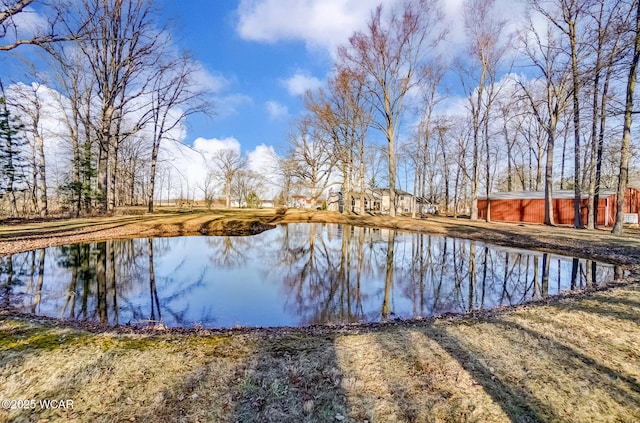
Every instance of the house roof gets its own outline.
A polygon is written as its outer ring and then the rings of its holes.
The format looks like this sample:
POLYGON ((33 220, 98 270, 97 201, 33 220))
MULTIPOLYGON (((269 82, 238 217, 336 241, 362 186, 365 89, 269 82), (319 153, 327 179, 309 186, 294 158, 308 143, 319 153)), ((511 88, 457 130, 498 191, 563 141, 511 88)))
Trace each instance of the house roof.
POLYGON ((422 204, 426 204, 435 205, 435 203, 432 203, 428 198, 424 197, 416 197, 416 202, 422 204))
MULTIPOLYGON (((536 199, 545 199, 545 191, 513 191, 511 192, 494 192, 489 194, 489 198, 493 200, 513 200, 536 199)), ((575 190, 554 190, 552 193, 552 199, 573 199, 575 196, 575 190)), ((616 190, 606 189, 600 190, 600 198, 616 194, 616 190)), ((584 199, 588 198, 588 192, 583 191, 580 197, 584 199)), ((486 200, 488 196, 484 195, 479 195, 478 200, 486 200)))
MULTIPOLYGON (((398 189, 395 190, 396 195, 404 195, 411 196, 414 194, 398 189)), ((389 192, 389 188, 387 187, 385 188, 376 188, 373 190, 374 192, 387 193, 389 192)))

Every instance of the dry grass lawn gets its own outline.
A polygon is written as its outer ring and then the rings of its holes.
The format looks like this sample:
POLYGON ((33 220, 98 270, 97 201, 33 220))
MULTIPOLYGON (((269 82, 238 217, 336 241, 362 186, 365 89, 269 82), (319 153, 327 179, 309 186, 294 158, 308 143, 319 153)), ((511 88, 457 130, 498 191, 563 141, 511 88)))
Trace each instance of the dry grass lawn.
MULTIPOLYGON (((36 400, 35 409, 0 410, 0 421, 15 422, 79 421, 84 422, 443 422, 640 422, 640 283, 632 282, 597 292, 478 315, 357 327, 227 331, 134 331, 98 328, 94 329, 0 310, 0 400, 36 400), (40 407, 39 400, 73 400, 73 408, 48 409, 40 407)), ((289 221, 351 221, 357 219, 329 213, 222 212, 177 213, 33 223, 0 227, 0 255, 49 245, 113 237, 216 233, 222 231, 260 230, 265 225, 289 221)), ((529 243, 540 249, 595 255, 626 266, 635 278, 640 256, 640 244, 638 236, 619 238, 602 231, 573 231, 567 228, 470 223, 441 218, 422 220, 361 217, 362 224, 388 226, 482 239, 513 245, 529 243)))
POLYGON ((370 328, 251 331, 243 333, 121 333, 110 331, 97 333, 71 327, 58 327, 53 320, 0 315, 0 399, 73 399, 73 409, 0 410, 0 420, 13 422, 60 421, 103 422, 127 421, 148 422, 314 422, 318 421, 421 422, 635 422, 640 421, 640 284, 630 284, 579 298, 567 298, 548 305, 529 306, 477 317, 443 319, 406 324, 384 325, 370 328))

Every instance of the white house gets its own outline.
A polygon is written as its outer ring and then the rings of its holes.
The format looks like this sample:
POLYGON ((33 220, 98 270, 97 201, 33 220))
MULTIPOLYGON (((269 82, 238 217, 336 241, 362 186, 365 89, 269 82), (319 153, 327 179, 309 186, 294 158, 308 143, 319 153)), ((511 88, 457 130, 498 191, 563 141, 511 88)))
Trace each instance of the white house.
MULTIPOLYGON (((341 212, 346 208, 348 211, 357 213, 360 209, 361 202, 364 201, 364 212, 384 214, 389 214, 390 206, 390 195, 388 189, 375 188, 377 189, 366 189, 364 193, 353 191, 348 196, 339 191, 329 191, 327 206, 328 210, 341 212), (351 204, 344 204, 349 200, 351 204)), ((396 190, 396 214, 407 213, 412 213, 414 205, 413 195, 407 192, 400 190, 396 190)))

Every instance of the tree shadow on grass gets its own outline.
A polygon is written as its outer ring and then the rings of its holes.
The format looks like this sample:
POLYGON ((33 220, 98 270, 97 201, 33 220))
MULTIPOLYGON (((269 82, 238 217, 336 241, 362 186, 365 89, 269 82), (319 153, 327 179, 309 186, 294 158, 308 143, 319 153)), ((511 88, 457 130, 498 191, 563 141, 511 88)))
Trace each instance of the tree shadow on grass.
POLYGON ((635 323, 640 322, 640 313, 636 312, 619 310, 614 306, 615 302, 609 307, 606 300, 602 302, 596 301, 600 304, 589 304, 583 303, 570 306, 572 310, 585 312, 586 313, 593 313, 617 319, 623 319, 635 323))
POLYGON ((599 379, 603 385, 607 385, 607 390, 614 399, 621 403, 640 403, 640 395, 630 395, 624 390, 618 387, 620 381, 630 390, 640 394, 640 385, 636 379, 630 376, 626 375, 597 362, 594 358, 588 356, 567 345, 531 329, 514 322, 504 320, 500 320, 495 323, 507 329, 513 329, 530 335, 532 338, 541 340, 551 346, 547 354, 552 355, 558 366, 568 369, 584 366, 589 370, 599 374, 599 379))
POLYGON ((365 421, 380 422, 392 421, 403 422, 439 422, 500 421, 500 407, 478 403, 488 397, 468 386, 471 379, 464 376, 464 372, 433 339, 427 336, 420 330, 396 328, 392 331, 381 330, 351 345, 348 341, 341 352, 348 371, 345 377, 345 384, 348 388, 351 408, 350 417, 357 422, 365 421))
POLYGON ((258 347, 259 353, 252 358, 239 383, 234 416, 230 421, 247 422, 334 422, 347 417, 348 412, 345 393, 341 387, 342 373, 337 360, 333 336, 309 336, 302 333, 288 335, 277 335, 270 339, 263 340, 258 347))
POLYGON ((444 329, 435 325, 431 325, 420 332, 436 342, 467 371, 476 382, 483 387, 486 393, 490 395, 494 402, 499 405, 512 422, 535 422, 556 421, 560 420, 548 406, 542 401, 523 388, 501 380, 488 367, 481 363, 483 357, 476 352, 468 349, 455 337, 451 335, 444 329))
POLYGON ((522 386, 512 382, 508 376, 501 378, 485 364, 487 357, 471 348, 445 328, 430 324, 413 328, 402 328, 384 329, 350 339, 343 339, 338 346, 344 374, 344 386, 348 393, 350 421, 393 422, 442 422, 503 421, 528 422, 559 421, 558 416, 539 398, 522 386))
MULTIPOLYGON (((640 309, 640 301, 630 299, 626 298, 619 298, 611 297, 600 296, 592 298, 593 300, 600 303, 604 303, 608 304, 626 306, 631 307, 636 309, 640 309)), ((638 291, 637 287, 634 291, 638 291)))
MULTIPOLYGON (((633 298, 623 298, 606 295, 600 295, 596 294, 585 301, 576 302, 568 305, 569 309, 597 315, 602 315, 617 319, 623 319, 635 323, 640 322, 640 301, 633 298)), ((634 292, 639 291, 639 284, 632 284, 625 288, 622 288, 622 292, 635 297, 634 292)))

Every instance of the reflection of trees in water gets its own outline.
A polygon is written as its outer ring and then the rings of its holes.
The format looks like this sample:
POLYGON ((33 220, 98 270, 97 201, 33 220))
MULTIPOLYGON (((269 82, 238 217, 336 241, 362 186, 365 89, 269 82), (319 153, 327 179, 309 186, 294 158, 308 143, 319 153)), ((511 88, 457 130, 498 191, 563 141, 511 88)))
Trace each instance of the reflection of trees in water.
POLYGON ((366 297, 361 288, 362 278, 376 271, 375 266, 379 259, 366 260, 365 256, 375 257, 375 251, 364 241, 370 229, 358 227, 347 227, 345 231, 342 226, 317 224, 299 225, 285 225, 274 243, 279 246, 275 248, 268 262, 273 264, 272 268, 285 272, 283 276, 284 287, 288 300, 286 306, 305 324, 313 324, 349 322, 367 320, 363 308, 363 301, 366 297))
MULTIPOLYGON (((40 306, 43 300, 43 292, 49 292, 48 306, 57 317, 97 321, 107 324, 121 324, 121 311, 129 314, 134 322, 144 320, 161 320, 164 313, 170 315, 177 323, 181 323, 187 310, 181 300, 202 283, 202 276, 193 282, 179 284, 171 277, 163 278, 162 284, 173 287, 171 295, 161 296, 153 261, 170 251, 171 242, 166 239, 118 239, 104 242, 70 245, 50 249, 58 267, 69 270, 61 275, 53 267, 50 271, 54 277, 68 277, 69 283, 62 283, 58 280, 45 280, 45 252, 50 250, 39 250, 7 257, 0 259, 0 268, 6 292, 2 299, 8 304, 12 289, 17 286, 18 275, 26 276, 30 283, 23 292, 31 299, 28 309, 34 313, 40 312, 40 306), (146 290, 148 301, 131 301, 146 290), (12 264, 17 260, 21 262, 20 270, 16 270, 12 264), (50 285, 49 291, 44 291, 46 284, 50 285)), ((176 267, 181 267, 184 262, 179 262, 176 267)), ((179 270, 174 268, 173 276, 179 270)))
MULTIPOLYGON (((124 308, 130 312, 133 322, 143 322, 147 321, 151 323, 167 320, 169 316, 174 323, 182 326, 187 323, 185 318, 189 310, 189 304, 183 300, 190 297, 195 289, 203 286, 204 269, 196 280, 187 282, 179 277, 185 265, 185 258, 175 264, 174 269, 169 273, 177 277, 169 276, 158 278, 155 267, 156 260, 169 253, 175 240, 166 238, 149 238, 137 240, 140 244, 140 254, 135 261, 135 265, 142 269, 137 283, 137 287, 149 287, 145 290, 149 301, 132 302, 129 296, 124 296, 119 299, 124 304, 124 308)), ((128 275, 138 275, 132 272, 128 275)), ((208 318, 205 314, 203 318, 208 318)))
MULTIPOLYGON (((219 268, 257 267, 269 279, 282 279, 286 309, 302 324, 343 323, 386 319, 396 316, 427 316, 514 304, 555 294, 560 290, 585 288, 621 276, 620 269, 601 265, 589 260, 580 260, 486 245, 480 242, 420 234, 408 234, 391 230, 320 224, 291 224, 257 237, 218 237, 205 239, 210 251, 210 260, 219 268)), ((111 324, 163 320, 184 326, 190 313, 189 300, 204 283, 207 267, 189 281, 181 276, 190 273, 187 250, 183 259, 168 254, 175 245, 186 246, 187 241, 178 239, 135 239, 76 245, 41 250, 0 258, 0 297, 5 305, 16 305, 27 311, 77 319, 95 320, 111 324), (157 264, 165 256, 174 261, 163 260, 160 272, 157 264), (66 271, 50 267, 54 263, 66 271)), ((205 310, 196 310, 204 322, 213 323, 213 312, 205 306, 205 310)))
MULTIPOLYGON (((311 324, 324 322, 330 315, 335 314, 336 294, 340 285, 339 278, 344 275, 344 268, 340 270, 340 263, 334 259, 339 257, 331 251, 336 246, 323 237, 320 230, 320 236, 316 236, 317 224, 309 224, 308 229, 308 237, 306 241, 298 238, 289 236, 289 228, 285 226, 282 247, 283 254, 279 256, 286 272, 283 279, 286 292, 293 297, 293 303, 284 306, 293 306, 296 315, 306 323, 311 324)), ((337 314, 341 314, 339 310, 337 314)))
POLYGON ((396 245, 395 268, 398 273, 395 279, 403 296, 411 301, 413 317, 490 308, 497 306, 520 304, 529 300, 553 295, 568 289, 582 289, 619 278, 621 274, 619 267, 599 264, 592 260, 552 256, 547 253, 529 252, 493 246, 469 240, 446 238, 424 234, 410 234, 399 238, 399 244, 405 243, 404 248, 396 245), (397 253, 400 247, 404 253, 409 242, 411 254, 397 253))
POLYGON ((24 297, 24 291, 34 297, 29 309, 32 313, 36 309, 41 297, 45 257, 45 250, 41 249, 11 256, 0 257, 0 300, 4 307, 16 306, 24 297), (19 291, 19 296, 14 293, 15 289, 19 291))
POLYGON ((210 260, 215 266, 228 269, 240 267, 246 263, 247 259, 246 250, 251 246, 253 246, 252 241, 255 241, 256 237, 244 236, 215 236, 206 238, 206 242, 210 250, 210 260))
POLYGON ((586 288, 600 281, 614 280, 616 268, 600 265, 591 260, 553 258, 547 253, 542 254, 491 246, 474 241, 413 233, 401 235, 395 243, 388 242, 382 318, 387 318, 393 311, 393 302, 389 300, 389 287, 395 283, 402 296, 409 300, 412 308, 398 311, 416 317, 489 308, 497 306, 519 304, 528 300, 550 295, 550 280, 555 286, 553 294, 566 289, 586 288))
POLYGON ((17 284, 14 279, 13 262, 13 256, 7 256, 5 257, 0 257, 0 270, 2 273, 3 278, 0 281, 2 288, 2 303, 5 308, 11 306, 11 296, 13 287, 17 284))

